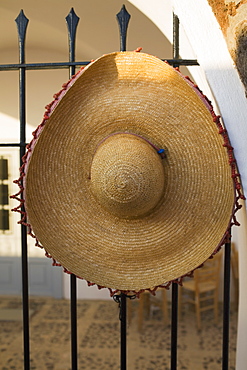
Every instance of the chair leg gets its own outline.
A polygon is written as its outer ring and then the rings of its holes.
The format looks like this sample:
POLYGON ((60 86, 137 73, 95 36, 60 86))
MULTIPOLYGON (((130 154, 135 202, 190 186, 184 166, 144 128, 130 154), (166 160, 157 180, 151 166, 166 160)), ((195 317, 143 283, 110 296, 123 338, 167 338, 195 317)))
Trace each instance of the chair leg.
POLYGON ((138 331, 141 331, 142 329, 143 320, 144 306, 144 294, 140 294, 139 302, 138 313, 138 331))
POLYGON ((201 324, 200 309, 200 304, 199 297, 196 293, 195 300, 196 315, 197 321, 197 329, 200 330, 201 328, 201 324))
POLYGON ((179 321, 181 319, 182 303, 182 294, 183 288, 184 287, 180 286, 178 288, 178 317, 179 321))
POLYGON ((235 278, 234 281, 235 285, 234 283, 235 293, 235 309, 238 310, 239 294, 239 283, 238 279, 235 278))
POLYGON ((166 326, 168 322, 168 313, 167 296, 167 292, 164 288, 162 291, 162 307, 164 322, 166 326))
POLYGON ((128 325, 130 325, 132 320, 132 310, 133 306, 132 308, 132 303, 131 299, 127 299, 127 313, 128 325))
POLYGON ((218 290, 216 289, 214 293, 214 314, 215 324, 219 323, 218 322, 218 290))

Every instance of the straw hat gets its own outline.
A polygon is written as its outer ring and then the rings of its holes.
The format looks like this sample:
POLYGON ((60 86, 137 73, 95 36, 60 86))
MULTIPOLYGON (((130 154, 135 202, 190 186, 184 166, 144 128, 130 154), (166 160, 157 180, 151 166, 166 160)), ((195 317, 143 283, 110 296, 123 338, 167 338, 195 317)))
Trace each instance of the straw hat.
POLYGON ((24 172, 25 204, 29 222, 33 232, 46 251, 68 271, 92 283, 112 290, 140 292, 145 289, 154 290, 161 285, 177 279, 195 269, 211 256, 225 240, 235 205, 235 185, 232 179, 232 169, 229 165, 229 147, 225 132, 220 126, 218 117, 214 116, 209 103, 198 90, 177 71, 157 58, 143 53, 131 52, 120 52, 102 56, 76 75, 55 98, 54 102, 48 106, 43 122, 37 129, 24 161, 24 172), (219 134, 219 127, 225 137, 219 134))

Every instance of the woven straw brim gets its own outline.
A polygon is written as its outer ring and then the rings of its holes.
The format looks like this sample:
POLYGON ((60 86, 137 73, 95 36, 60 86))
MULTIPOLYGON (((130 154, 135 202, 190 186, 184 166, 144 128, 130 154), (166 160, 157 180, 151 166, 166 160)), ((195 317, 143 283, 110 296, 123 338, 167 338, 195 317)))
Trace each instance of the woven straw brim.
POLYGON ((228 227, 234 204, 234 188, 226 150, 209 110, 195 91, 176 70, 155 57, 143 53, 127 52, 110 54, 101 57, 80 73, 52 113, 31 151, 25 182, 25 203, 29 220, 36 236, 47 251, 68 270, 78 276, 98 285, 114 289, 138 291, 155 287, 184 275, 197 267, 210 257, 220 243, 228 227), (110 213, 101 206, 91 191, 90 170, 95 151, 101 141, 116 132, 131 132, 145 138, 166 151, 166 157, 163 161, 165 182, 162 202, 148 215, 135 219, 124 219, 110 213))

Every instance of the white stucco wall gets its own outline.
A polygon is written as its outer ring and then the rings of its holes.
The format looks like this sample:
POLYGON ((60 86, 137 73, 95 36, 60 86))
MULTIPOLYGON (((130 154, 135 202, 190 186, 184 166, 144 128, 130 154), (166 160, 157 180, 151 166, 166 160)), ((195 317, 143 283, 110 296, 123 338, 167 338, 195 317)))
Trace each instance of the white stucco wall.
MULTIPOLYGON (((6 231, 5 233, 0 233, 0 256, 16 257, 21 256, 20 237, 21 239, 20 228, 16 225, 20 218, 19 214, 14 212, 10 212, 10 231, 6 231)), ((17 179, 19 176, 19 149, 14 147, 0 147, 0 155, 8 159, 8 170, 10 179, 8 183, 9 189, 9 195, 13 195, 19 191, 19 187, 13 183, 13 179, 17 179)), ((0 143, 15 143, 19 142, 19 120, 6 114, 0 112, 0 143)), ((28 242, 29 256, 31 257, 44 256, 44 252, 34 246, 35 242, 32 238, 28 238, 28 242)), ((27 124, 27 141, 31 141, 33 128, 31 125, 27 124)), ((10 209, 16 207, 18 203, 14 199, 9 199, 10 209)))

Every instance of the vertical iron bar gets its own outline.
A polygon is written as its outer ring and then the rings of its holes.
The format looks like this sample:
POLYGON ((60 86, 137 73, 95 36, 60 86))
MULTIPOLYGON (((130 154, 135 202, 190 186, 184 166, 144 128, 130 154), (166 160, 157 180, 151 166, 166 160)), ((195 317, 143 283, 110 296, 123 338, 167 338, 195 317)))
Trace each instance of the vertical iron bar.
POLYGON ((77 370, 78 368, 77 344, 77 286, 76 277, 73 273, 70 276, 70 304, 71 324, 71 362, 72 370, 77 370))
MULTIPOLYGON (((26 226, 21 225, 21 237, 22 259, 22 287, 23 321, 23 335, 24 357, 24 370, 30 370, 30 346, 29 323, 29 300, 28 277, 28 264, 27 241, 27 233, 26 226)), ((19 68, 19 106, 20 128, 20 165, 22 165, 22 158, 25 153, 26 133, 26 73, 25 68, 19 68)), ((19 63, 25 63, 25 40, 28 21, 24 13, 22 9, 15 21, 17 25, 19 45, 19 63)), ((22 212, 25 212, 23 204, 22 206, 22 212)), ((21 194, 21 198, 23 197, 21 194)))
MULTIPOLYGON (((67 15, 66 20, 68 30, 69 44, 69 60, 70 62, 74 62, 75 60, 75 48, 76 32, 78 24, 80 18, 75 13, 73 8, 71 8, 70 13, 67 15)), ((70 78, 75 72, 75 66, 71 66, 70 69, 70 78)))
POLYGON ((176 283, 172 283, 172 302, 171 323, 171 370, 176 370, 177 368, 177 337, 178 317, 178 284, 176 283))
POLYGON ((121 362, 121 370, 126 370, 127 362, 127 338, 126 340, 127 334, 126 326, 127 318, 127 314, 126 305, 127 307, 126 299, 126 295, 122 293, 121 294, 120 300, 121 298, 120 307, 120 311, 121 329, 120 333, 121 347, 121 352, 120 356, 121 362))
MULTIPOLYGON (((178 318, 178 284, 176 283, 172 283, 172 301, 171 324, 171 361, 170 366, 171 364, 171 370, 176 370, 177 368, 177 340, 178 318)), ((179 20, 177 16, 178 15, 173 14, 173 58, 175 59, 179 59, 179 20)), ((179 65, 175 64, 174 63, 173 67, 179 67, 179 65)))
MULTIPOLYGON (((179 59, 179 19, 177 15, 173 14, 173 58, 175 59, 179 59)), ((174 64, 173 67, 179 67, 179 65, 178 64, 174 64)))
MULTIPOLYGON (((73 274, 71 274, 70 279, 70 303, 71 325, 71 362, 72 370, 78 370, 78 360, 77 351, 78 347, 77 342, 77 285, 76 276, 73 274)), ((75 59, 75 47, 76 31, 79 20, 79 17, 75 13, 73 8, 71 8, 70 13, 67 15, 66 20, 68 30, 69 46, 69 61, 74 63, 75 59)), ((70 66, 69 74, 70 78, 75 74, 75 66, 70 66)))
POLYGON ((130 15, 127 11, 124 5, 123 5, 120 11, 116 16, 118 21, 119 26, 120 38, 120 50, 121 52, 126 51, 126 46, 127 34, 128 24, 131 16, 130 15))
POLYGON ((225 244, 224 263, 224 287, 223 310, 223 332, 222 355, 222 370, 228 370, 229 356, 229 333, 230 311, 230 287, 231 253, 231 241, 230 241, 225 244))
MULTIPOLYGON (((122 293, 121 292, 120 301, 120 319, 121 323, 120 334, 120 356, 121 370, 126 370, 127 362, 127 338, 126 323, 127 319, 126 306, 126 295, 122 293)), ((127 11, 124 5, 123 5, 119 13, 116 15, 119 27, 120 39, 120 50, 121 52, 126 51, 126 44, 128 24, 130 19, 130 15, 127 11)))

